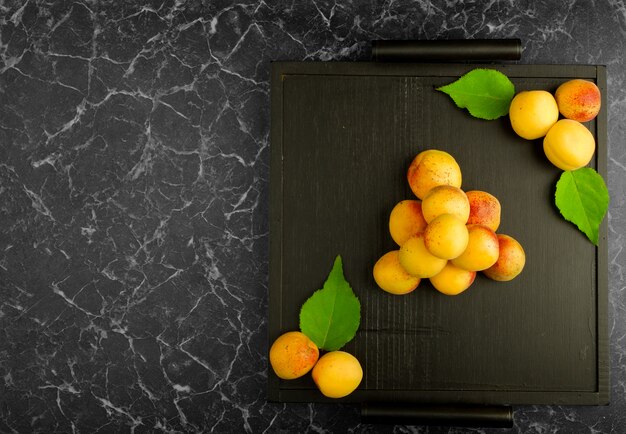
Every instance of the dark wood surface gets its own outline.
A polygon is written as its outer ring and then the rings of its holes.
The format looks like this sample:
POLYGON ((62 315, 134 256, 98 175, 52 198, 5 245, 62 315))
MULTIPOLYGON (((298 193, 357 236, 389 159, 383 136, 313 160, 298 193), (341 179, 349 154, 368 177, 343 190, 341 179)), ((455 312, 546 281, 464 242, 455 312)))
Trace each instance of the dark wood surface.
MULTIPOLYGON (((362 323, 355 339, 344 347, 361 361, 364 369, 364 381, 348 401, 385 401, 482 403, 499 404, 602 404, 608 402, 607 282, 606 225, 601 226, 599 249, 592 245, 572 224, 563 221, 553 203, 554 187, 561 172, 545 159, 540 141, 526 141, 513 134, 507 116, 494 121, 478 120, 459 108, 435 87, 451 82, 477 65, 403 65, 360 63, 274 63, 272 77, 270 342, 285 331, 297 330, 300 305, 323 284, 337 253, 343 257, 345 274, 362 304, 362 323), (519 239, 526 252, 527 262, 523 273, 510 283, 493 282, 480 275, 466 292, 456 297, 443 296, 425 280, 415 292, 405 296, 392 296, 378 289, 372 277, 372 266, 383 253, 396 248, 387 230, 388 215, 397 201, 414 198, 406 182, 406 170, 414 155, 428 148, 445 150, 455 157, 463 172, 463 190, 479 189, 491 192, 502 204, 502 222, 498 231, 519 239)), ((525 65, 487 65, 508 74, 518 90, 529 89, 553 90, 566 79, 578 77, 595 81, 605 90, 604 68, 591 66, 525 65)), ((280 401, 324 401, 309 376, 293 381, 281 381, 270 371, 269 398, 280 401)), ((596 136, 598 147, 590 166, 606 174, 606 115, 604 107, 598 119, 586 124, 596 136)))

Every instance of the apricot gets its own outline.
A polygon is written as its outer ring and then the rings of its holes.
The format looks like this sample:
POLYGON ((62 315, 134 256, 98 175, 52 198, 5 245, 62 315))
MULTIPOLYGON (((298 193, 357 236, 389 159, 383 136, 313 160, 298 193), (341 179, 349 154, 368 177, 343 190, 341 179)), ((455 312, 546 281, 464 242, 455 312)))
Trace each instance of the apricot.
POLYGON ((569 119, 561 119, 549 130, 543 142, 544 153, 551 163, 563 170, 575 170, 587 165, 591 160, 595 151, 595 139, 592 133, 580 122, 569 119))
POLYGON ((429 279, 432 285, 440 292, 447 295, 457 295, 469 288, 474 281, 476 276, 476 272, 462 269, 449 262, 442 270, 441 272, 429 279))
POLYGON ((549 129, 557 122, 559 115, 558 107, 555 99, 549 92, 541 90, 521 91, 512 99, 509 109, 509 116, 512 127, 516 134, 525 139, 532 140, 540 138, 546 135, 549 129))
POLYGON ((318 388, 324 396, 331 398, 341 398, 346 396, 353 392, 359 385, 363 377, 363 370, 357 358, 347 352, 341 351, 333 351, 325 354, 321 357, 313 369, 312 373, 312 377, 318 388))
POLYGON ((406 272, 404 268, 400 265, 399 258, 399 251, 396 250, 388 252, 379 259, 374 266, 373 271, 374 278, 378 286, 386 292, 397 295, 402 295, 413 291, 420 283, 421 278, 412 276, 406 272))
POLYGON ((468 244, 469 236, 467 228, 463 221, 452 214, 441 214, 429 223, 424 232, 424 243, 429 252, 435 256, 442 259, 452 259, 457 257, 464 252, 468 244))
POLYGON ((452 259, 452 263, 458 267, 470 271, 481 271, 490 267, 497 261, 499 254, 498 238, 492 230, 485 226, 478 224, 467 225, 469 235, 469 239, 467 247, 463 253, 456 258, 452 259))
POLYGON ((464 191, 457 187, 446 185, 438 186, 431 189, 424 198, 422 202, 422 212, 425 220, 428 224, 441 214, 453 214, 465 224, 469 216, 470 210, 469 201, 464 191))
POLYGON ((500 203, 496 197, 487 192, 476 190, 472 190, 465 193, 468 200, 470 209, 467 224, 481 224, 488 227, 495 232, 499 228, 501 217, 501 207, 500 203))
POLYGON ((423 199, 432 188, 441 185, 450 185, 461 188, 462 176, 460 168, 455 159, 448 152, 437 150, 425 150, 420 153, 414 158, 407 171, 407 179, 410 187, 413 192, 419 199, 423 199))
POLYGON ((389 230, 392 238, 399 247, 410 237, 422 232, 425 228, 427 224, 422 213, 422 205, 420 201, 416 200, 403 200, 395 205, 390 214, 389 221, 389 230))
POLYGON ((442 270, 447 261, 431 254, 425 246, 423 234, 419 234, 408 239, 401 247, 399 251, 399 261, 401 265, 410 275, 421 278, 426 278, 434 276, 442 270))
POLYGON ((277 338, 272 345, 269 352, 270 363, 274 371, 279 378, 288 380, 297 378, 302 376, 311 370, 318 360, 319 354, 319 349, 312 340, 302 333, 297 331, 293 331, 285 333, 277 338))
POLYGON ((577 79, 573 79, 562 84, 558 87, 555 93, 555 97, 560 113, 566 118, 581 122, 586 122, 595 118, 599 113, 601 106, 601 92, 595 83, 587 80, 577 79))
POLYGON ((525 264, 525 253, 520 243, 512 237, 504 234, 498 234, 499 248, 499 256, 497 261, 489 268, 482 272, 489 278, 498 281, 509 281, 519 275, 523 269, 525 264))

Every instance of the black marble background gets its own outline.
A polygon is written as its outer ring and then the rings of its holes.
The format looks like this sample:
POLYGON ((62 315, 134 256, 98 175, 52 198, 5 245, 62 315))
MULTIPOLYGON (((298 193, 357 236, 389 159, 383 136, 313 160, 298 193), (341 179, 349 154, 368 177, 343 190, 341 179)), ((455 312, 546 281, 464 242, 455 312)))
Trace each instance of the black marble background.
POLYGON ((0 433, 178 432, 459 432, 463 429, 359 425, 358 408, 347 405, 267 404, 266 399, 267 362, 269 117, 269 65, 272 60, 367 60, 372 39, 522 38, 524 46, 523 63, 600 63, 608 66, 609 160, 608 183, 612 200, 609 213, 611 405, 607 407, 516 407, 514 432, 626 432, 626 317, 624 264, 626 140, 626 5, 623 0, 533 2, 529 1, 269 1, 34 1, 0 1, 0 433))

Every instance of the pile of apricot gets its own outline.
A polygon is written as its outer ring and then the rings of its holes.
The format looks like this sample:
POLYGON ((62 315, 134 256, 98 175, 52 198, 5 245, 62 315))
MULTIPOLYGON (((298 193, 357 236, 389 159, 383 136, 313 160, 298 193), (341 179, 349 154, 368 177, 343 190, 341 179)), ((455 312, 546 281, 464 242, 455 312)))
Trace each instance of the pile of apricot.
POLYGON ((457 295, 469 288, 480 270, 489 278, 499 281, 509 281, 519 275, 525 264, 525 253, 520 243, 510 236, 496 233, 500 224, 501 206, 496 197, 484 191, 474 190, 465 192, 461 189, 462 177, 459 165, 448 152, 430 149, 417 154, 408 168, 407 177, 410 188, 419 200, 404 200, 395 205, 389 216, 389 233, 399 248, 386 253, 375 264, 373 270, 374 279, 380 288, 387 292, 398 295, 410 293, 418 287, 422 279, 428 278, 434 288, 446 295, 457 295))
POLYGON ((552 164, 563 170, 575 170, 587 165, 591 160, 595 151, 596 145, 594 135, 582 124, 594 119, 599 113, 601 106, 601 94, 599 88, 591 81, 579 79, 574 79, 562 83, 556 90, 554 94, 544 90, 531 90, 519 92, 512 100, 509 109, 509 116, 512 127, 516 134, 525 139, 532 140, 543 138, 543 147, 545 155, 552 164))

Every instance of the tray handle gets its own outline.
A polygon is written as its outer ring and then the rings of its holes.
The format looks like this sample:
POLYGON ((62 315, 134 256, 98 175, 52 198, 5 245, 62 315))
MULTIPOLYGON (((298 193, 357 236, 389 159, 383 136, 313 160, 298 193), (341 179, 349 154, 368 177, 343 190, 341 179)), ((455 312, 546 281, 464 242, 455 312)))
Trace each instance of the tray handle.
POLYGON ((521 60, 522 46, 520 39, 480 39, 470 40, 454 39, 452 40, 378 40, 372 41, 372 56, 374 61, 387 62, 448 62, 483 61, 521 60))
POLYGON ((438 405, 415 405, 411 406, 400 404, 364 403, 361 407, 361 422, 367 424, 429 425, 445 426, 509 428, 513 427, 513 409, 509 406, 484 406, 438 405))

